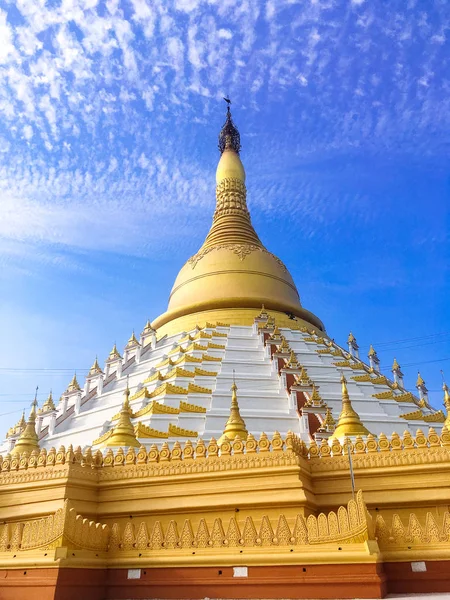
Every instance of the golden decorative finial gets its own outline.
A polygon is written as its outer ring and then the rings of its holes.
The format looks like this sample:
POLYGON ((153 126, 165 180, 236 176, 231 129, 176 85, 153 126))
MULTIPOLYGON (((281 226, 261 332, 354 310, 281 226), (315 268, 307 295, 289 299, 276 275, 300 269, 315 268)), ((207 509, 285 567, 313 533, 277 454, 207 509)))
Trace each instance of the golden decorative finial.
POLYGON ((90 370, 89 371, 88 376, 92 376, 100 374, 104 373, 103 372, 98 363, 97 355, 95 359, 95 360, 90 370))
POLYGON ((394 358, 393 364, 391 369, 393 372, 396 371, 400 371, 401 368, 400 367, 399 363, 398 363, 396 358, 394 358))
POLYGON ((272 340, 281 340, 282 338, 280 331, 278 327, 279 326, 275 326, 274 330, 271 335, 270 338, 272 340))
POLYGON ((151 319, 148 319, 142 333, 143 334, 155 333, 155 331, 152 326, 150 320, 151 319))
POLYGON ((369 357, 376 357, 377 355, 376 351, 375 350, 371 344, 370 347, 368 354, 369 357))
POLYGON ((234 370, 233 373, 233 383, 231 388, 232 396, 230 414, 224 429, 223 434, 218 441, 219 446, 227 438, 232 442, 236 437, 236 436, 243 440, 246 440, 248 436, 248 432, 244 421, 241 417, 237 398, 237 386, 234 380, 234 370))
POLYGON ((123 358, 122 357, 118 351, 117 348, 116 344, 115 342, 113 348, 111 351, 109 355, 109 360, 119 359, 123 358))
POLYGON ((444 401, 443 403, 445 407, 447 415, 444 424, 450 431, 450 396, 449 389, 444 379, 444 375, 442 369, 441 372, 443 383, 442 388, 444 392, 444 401))
POLYGON ((39 408, 38 414, 46 413, 47 412, 56 410, 53 399, 52 394, 52 390, 50 390, 49 395, 40 410, 39 408))
POLYGON ((282 340, 278 350, 280 351, 278 352, 285 353, 290 352, 290 348, 289 344, 284 336, 282 336, 282 340))
POLYGON ((334 432, 336 423, 332 415, 332 411, 328 406, 326 410, 326 415, 324 420, 322 424, 323 428, 324 426, 328 432, 334 432))
POLYGON ((300 368, 300 364, 294 351, 292 350, 291 350, 289 359, 286 363, 286 367, 293 368, 291 369, 296 369, 300 368))
POLYGON ((129 339, 126 345, 126 348, 131 348, 136 346, 140 346, 140 344, 135 335, 134 331, 133 329, 132 335, 129 339))
POLYGON ((295 384, 307 387, 311 387, 313 384, 312 380, 309 377, 307 373, 307 369, 303 366, 299 375, 295 376, 295 384))
POLYGON ((75 371, 74 375, 67 388, 66 392, 80 391, 81 389, 77 380, 76 373, 75 371))
POLYGON ((14 447, 12 452, 20 454, 24 452, 30 453, 34 450, 39 449, 38 436, 35 429, 37 400, 37 396, 38 386, 36 389, 35 397, 32 403, 32 408, 25 428, 20 435, 14 447))
POLYGON ((304 407, 309 408, 322 408, 326 405, 325 404, 321 396, 318 391, 316 386, 314 382, 312 385, 312 392, 304 406, 304 407))
POLYGON ((262 307, 260 312, 257 318, 266 319, 268 319, 269 316, 265 308, 264 304, 262 304, 262 307))
POLYGON ((354 333, 350 332, 348 338, 347 342, 350 344, 352 344, 356 343, 356 339, 353 334, 354 333))
POLYGON ((115 446, 128 447, 140 447, 140 444, 136 437, 135 431, 130 419, 130 405, 129 398, 130 394, 129 385, 129 378, 127 375, 127 382, 126 389, 124 393, 125 398, 121 409, 118 423, 114 428, 111 435, 108 439, 105 445, 109 447, 115 446))
POLYGON ((332 437, 341 438, 346 436, 367 435, 370 433, 363 424, 357 412, 353 408, 349 396, 347 386, 347 381, 343 373, 341 377, 342 395, 342 408, 336 428, 332 437))
POLYGON ((419 371, 418 370, 418 375, 416 383, 416 388, 425 387, 425 382, 421 376, 419 371))

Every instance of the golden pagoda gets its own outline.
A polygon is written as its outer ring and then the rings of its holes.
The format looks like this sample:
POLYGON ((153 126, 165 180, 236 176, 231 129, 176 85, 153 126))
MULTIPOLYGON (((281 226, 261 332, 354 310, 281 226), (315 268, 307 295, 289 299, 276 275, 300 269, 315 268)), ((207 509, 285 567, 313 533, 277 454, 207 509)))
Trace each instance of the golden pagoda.
POLYGON ((240 137, 229 108, 219 138, 220 157, 216 173, 216 208, 208 235, 196 254, 185 263, 175 280, 165 313, 144 325, 139 341, 134 332, 120 353, 116 343, 104 362, 96 358, 81 387, 75 374, 58 403, 50 396, 36 415, 36 397, 27 422, 22 417, 0 445, 0 600, 33 597, 54 599, 205 598, 382 598, 388 594, 450 593, 450 394, 444 382, 445 414, 429 405, 424 379, 417 379, 417 394, 406 390, 399 364, 394 359, 393 380, 380 373, 378 356, 371 345, 367 364, 361 358, 354 334, 340 344, 329 337, 321 320, 302 306, 297 288, 285 264, 268 250, 253 228, 247 204, 246 175, 240 156, 240 137), (235 375, 239 382, 239 403, 235 375))
POLYGON ((225 440, 233 441, 237 437, 242 440, 246 440, 248 436, 248 432, 246 428, 245 423, 240 414, 240 412, 237 397, 237 386, 234 380, 231 388, 232 394, 232 398, 231 402, 230 415, 227 421, 222 435, 218 441, 219 446, 225 440))
POLYGON ((342 438, 349 436, 368 435, 369 433, 368 429, 363 424, 359 416, 352 406, 347 387, 347 381, 343 373, 341 377, 342 393, 342 409, 333 435, 337 438, 342 438))
POLYGON ((125 399, 123 402, 119 417, 119 421, 112 431, 105 443, 106 446, 111 447, 139 447, 140 445, 136 437, 135 430, 131 422, 130 414, 131 410, 129 398, 130 396, 130 392, 127 380, 127 386, 124 393, 125 399))
POLYGON ((39 449, 38 436, 35 429, 37 400, 36 396, 32 404, 32 408, 25 427, 21 433, 14 447, 13 451, 15 454, 30 453, 34 450, 39 449))

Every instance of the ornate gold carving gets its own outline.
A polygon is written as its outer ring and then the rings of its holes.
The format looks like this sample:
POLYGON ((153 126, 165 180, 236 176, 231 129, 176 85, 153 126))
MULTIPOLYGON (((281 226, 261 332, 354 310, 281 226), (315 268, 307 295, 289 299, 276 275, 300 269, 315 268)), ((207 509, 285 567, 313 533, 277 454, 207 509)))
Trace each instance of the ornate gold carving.
POLYGON ((390 390, 386 391, 373 394, 372 396, 378 399, 395 399, 396 397, 392 391, 390 390))
MULTIPOLYGON (((271 256, 283 270, 285 272, 287 272, 287 268, 281 260, 266 249, 264 247, 252 244, 224 243, 201 248, 200 250, 187 261, 191 266, 193 270, 200 260, 209 253, 214 250, 220 250, 224 249, 229 250, 238 256, 242 262, 249 254, 256 251, 263 252, 271 256)), ((228 325, 224 325, 217 323, 218 326, 230 326, 228 325)))
POLYGON ((146 406, 141 409, 135 413, 134 412, 133 418, 141 417, 148 414, 179 414, 180 410, 179 408, 173 407, 166 405, 160 403, 156 401, 152 401, 146 406))
POLYGON ((188 393, 207 394, 212 394, 212 390, 189 382, 188 387, 188 393))
POLYGON ((214 372, 205 370, 197 367, 195 367, 195 372, 194 370, 195 375, 200 376, 212 377, 216 377, 218 374, 218 372, 214 372))
POLYGON ((218 357, 210 356, 206 354, 205 353, 200 361, 201 363, 201 360, 208 362, 221 362, 222 360, 222 358, 218 357))
POLYGON ((171 424, 169 424, 169 434, 173 436, 188 437, 196 437, 198 436, 198 432, 190 430, 184 429, 175 425, 171 424))
POLYGON ((382 514, 377 514, 375 522, 375 535, 378 539, 379 546, 383 550, 387 550, 392 548, 401 549, 399 548, 409 549, 413 546, 420 546, 433 544, 433 548, 437 545, 447 545, 450 541, 450 512, 445 512, 439 519, 439 524, 435 521, 438 517, 429 512, 426 515, 425 520, 421 522, 418 516, 414 513, 410 513, 408 523, 406 526, 398 514, 393 515, 390 525, 387 524, 382 514))
POLYGON ((179 411, 183 412, 198 413, 206 413, 206 408, 196 405, 192 404, 182 401, 180 401, 180 406, 179 411))
POLYGON ((135 427, 135 433, 137 438, 168 438, 169 436, 167 432, 162 432, 160 431, 145 425, 139 422, 135 427))

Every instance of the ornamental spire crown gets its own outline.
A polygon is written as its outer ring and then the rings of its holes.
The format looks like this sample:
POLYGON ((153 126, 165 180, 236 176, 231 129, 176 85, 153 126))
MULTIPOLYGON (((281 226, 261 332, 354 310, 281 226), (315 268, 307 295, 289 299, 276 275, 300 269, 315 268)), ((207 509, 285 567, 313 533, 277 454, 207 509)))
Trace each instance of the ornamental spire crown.
POLYGON ((226 150, 232 150, 238 154, 239 154, 241 148, 240 135, 238 130, 232 119, 230 107, 231 102, 228 98, 224 98, 227 103, 227 111, 226 120, 220 132, 218 145, 221 155, 226 150))

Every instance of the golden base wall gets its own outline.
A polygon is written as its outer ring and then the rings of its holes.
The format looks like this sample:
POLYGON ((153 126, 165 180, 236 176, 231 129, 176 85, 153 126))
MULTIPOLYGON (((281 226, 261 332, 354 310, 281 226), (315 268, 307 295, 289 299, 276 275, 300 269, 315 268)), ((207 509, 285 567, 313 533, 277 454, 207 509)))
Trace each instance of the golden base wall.
POLYGON ((122 599, 127 598, 321 598, 382 597, 388 592, 450 592, 450 490, 448 484, 450 472, 450 435, 445 428, 439 437, 434 431, 377 440, 357 438, 351 449, 358 494, 352 498, 347 456, 339 443, 307 446, 294 436, 241 440, 223 443, 220 454, 215 442, 173 447, 129 449, 94 454, 70 448, 4 459, 0 469, 0 599, 30 598, 38 588, 40 598, 122 599))

